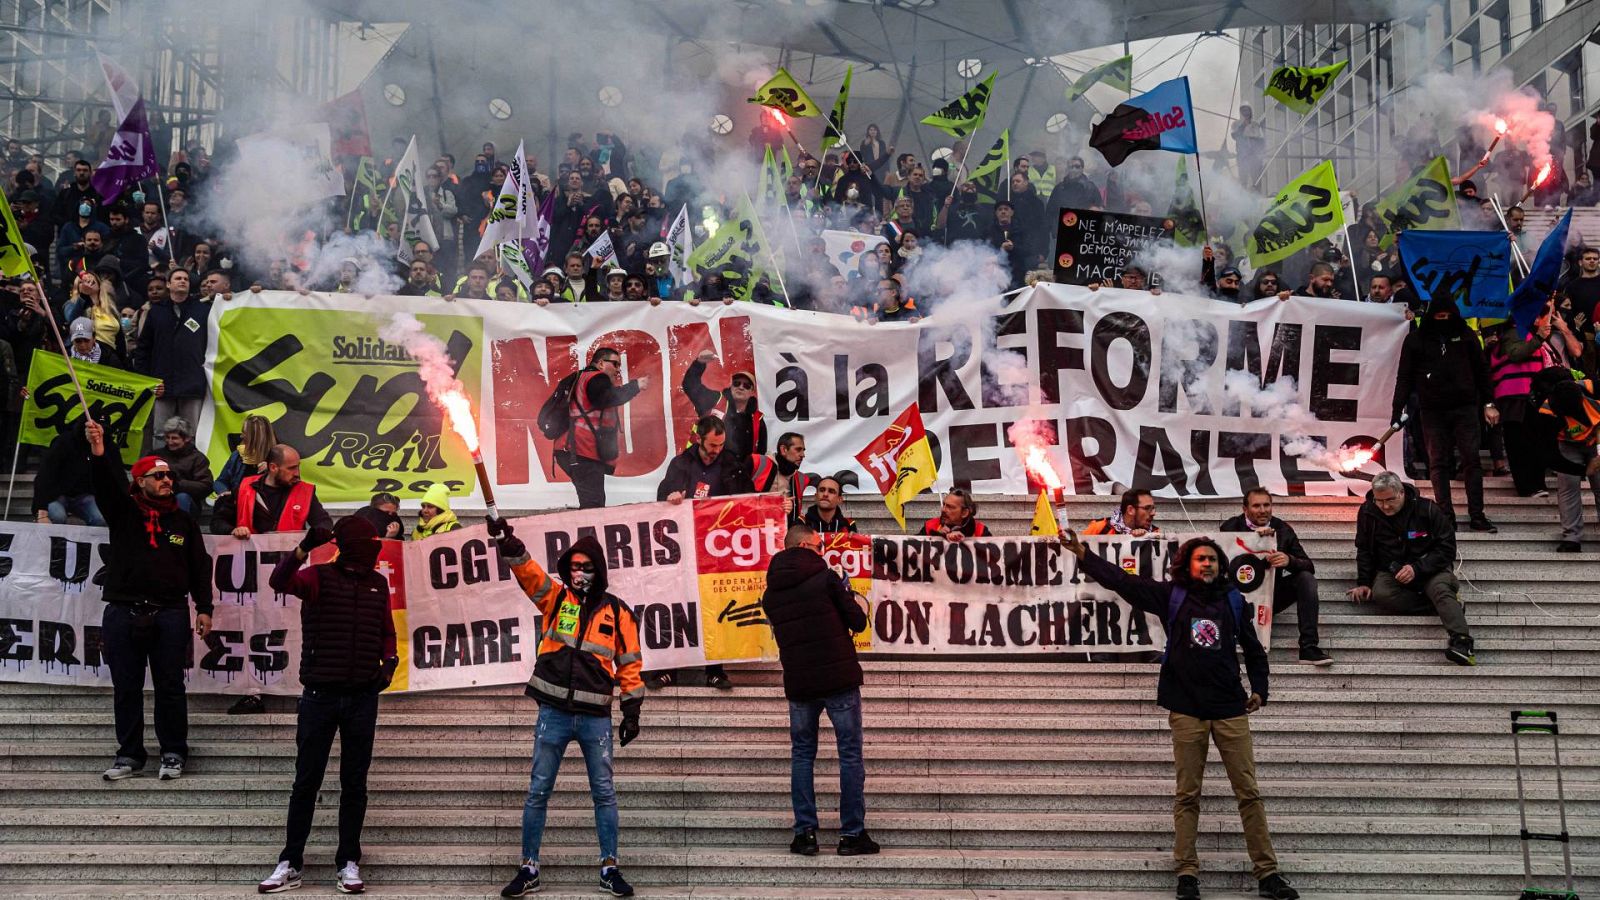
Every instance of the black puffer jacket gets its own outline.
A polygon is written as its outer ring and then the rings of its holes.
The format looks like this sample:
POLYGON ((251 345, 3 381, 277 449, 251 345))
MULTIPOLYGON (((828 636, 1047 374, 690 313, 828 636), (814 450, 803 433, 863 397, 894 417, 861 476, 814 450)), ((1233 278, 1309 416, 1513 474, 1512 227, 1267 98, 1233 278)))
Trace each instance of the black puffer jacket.
POLYGON ((355 572, 335 562, 302 569, 301 563, 292 552, 280 560, 269 579, 273 590, 301 598, 302 646, 299 674, 302 684, 324 688, 350 689, 373 685, 381 680, 383 660, 396 654, 396 633, 390 609, 390 592, 387 578, 372 569, 355 572))
POLYGON ((1456 540, 1453 522, 1434 501, 1419 496, 1414 485, 1405 484, 1405 502, 1394 517, 1385 516, 1377 507, 1370 490, 1358 512, 1356 539, 1357 585, 1371 587, 1378 572, 1394 573, 1406 565, 1411 565, 1419 578, 1412 584, 1419 587, 1427 578, 1452 568, 1456 554, 1456 540))
POLYGON ((1480 407, 1492 400, 1487 359, 1478 337, 1456 312, 1453 304, 1445 303, 1452 313, 1449 319, 1437 320, 1428 315, 1405 339, 1397 372, 1391 421, 1398 421, 1411 393, 1416 392, 1422 410, 1447 410, 1465 406, 1480 407))
POLYGON ((779 649, 786 698, 795 701, 809 701, 831 696, 860 686, 864 682, 851 634, 866 630, 867 614, 855 601, 848 587, 817 553, 800 547, 780 551, 770 562, 762 603, 779 649))

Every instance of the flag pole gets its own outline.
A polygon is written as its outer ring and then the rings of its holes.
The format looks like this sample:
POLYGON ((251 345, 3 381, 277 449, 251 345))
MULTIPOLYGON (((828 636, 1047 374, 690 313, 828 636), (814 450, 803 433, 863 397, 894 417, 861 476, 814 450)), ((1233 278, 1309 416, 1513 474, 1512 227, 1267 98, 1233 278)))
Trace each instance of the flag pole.
POLYGON ((1197 149, 1194 155, 1195 161, 1196 188, 1195 194, 1199 204, 1202 219, 1203 237, 1203 245, 1209 248, 1211 240, 1209 228, 1209 220, 1206 209, 1203 180, 1203 169, 1200 154, 1197 149))
POLYGON ((1519 263, 1522 274, 1525 278, 1529 271, 1529 266, 1522 251, 1510 229, 1497 195, 1491 195, 1491 206, 1495 211, 1502 228, 1510 239, 1513 258, 1519 263))
MULTIPOLYGON (((793 305, 786 288, 778 261, 764 232, 761 236, 763 245, 766 249, 773 268, 773 274, 777 279, 784 298, 786 307, 792 309, 793 305)), ((751 203, 748 194, 744 194, 744 198, 754 217, 754 226, 761 228, 760 216, 753 203, 751 203)))

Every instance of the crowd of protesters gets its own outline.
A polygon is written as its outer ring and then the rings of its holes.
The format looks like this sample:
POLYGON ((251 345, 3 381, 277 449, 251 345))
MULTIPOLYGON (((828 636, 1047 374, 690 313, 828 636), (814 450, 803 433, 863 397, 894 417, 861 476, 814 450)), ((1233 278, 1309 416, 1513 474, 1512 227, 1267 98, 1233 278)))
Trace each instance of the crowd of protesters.
MULTIPOLYGON (((303 666, 302 735, 285 851, 264 892, 299 886, 306 835, 334 733, 344 733, 339 884, 360 890, 360 823, 379 692, 394 674, 394 632, 376 597, 375 538, 422 540, 460 527, 447 489, 430 488, 409 532, 396 497, 384 492, 336 525, 300 472, 300 457, 261 416, 248 417, 227 460, 210 460, 194 443, 208 390, 204 364, 214 304, 241 288, 353 292, 376 267, 401 295, 546 303, 733 300, 719 273, 678 283, 664 231, 684 207, 703 241, 708 221, 736 214, 738 191, 705 180, 716 160, 703 146, 688 147, 670 178, 640 160, 616 134, 574 135, 550 172, 527 159, 536 202, 556 192, 548 265, 527 285, 496 260, 471 258, 509 166, 490 142, 461 170, 448 152, 429 165, 421 198, 435 241, 385 226, 383 253, 348 258, 320 281, 290 254, 255 259, 206 218, 213 166, 204 148, 187 147, 160 178, 111 199, 95 195, 87 162, 70 156, 57 179, 12 141, 2 165, 9 198, 39 277, 0 284, 0 353, 10 434, 35 348, 157 378, 151 451, 124 482, 99 425, 68 425, 40 458, 33 505, 39 522, 110 525, 114 547, 106 645, 117 682, 118 753, 106 779, 130 778, 145 766, 141 718, 132 708, 148 662, 156 688, 162 778, 180 778, 187 751, 181 683, 174 685, 174 655, 190 627, 176 611, 192 595, 201 635, 211 626, 200 521, 218 536, 299 531, 306 539, 273 573, 273 586, 306 599, 331 598, 339 618, 307 623, 306 642, 333 641, 320 666, 303 666), (128 582, 139 558, 174 566, 159 591, 128 582), (335 541, 346 563, 301 569, 310 552, 335 541), (359 640, 346 647, 326 632, 359 621, 359 640), (615 259, 586 252, 607 234, 615 259)), ((1451 301, 1421 304, 1375 207, 1364 205, 1345 249, 1324 241, 1278 266, 1251 272, 1220 239, 1206 246, 1199 280, 1220 302, 1301 296, 1406 304, 1413 325, 1398 361, 1393 420, 1406 423, 1409 475, 1432 479, 1432 501, 1390 472, 1375 479, 1357 518, 1355 600, 1395 612, 1438 614, 1453 663, 1474 664, 1473 644, 1452 566, 1458 525, 1450 482, 1465 481, 1464 529, 1495 532, 1484 510, 1482 450, 1522 496, 1546 496, 1547 473, 1556 473, 1563 553, 1582 549, 1584 480, 1600 499, 1600 402, 1582 372, 1595 371, 1600 249, 1575 248, 1568 275, 1529 335, 1504 322, 1468 322, 1451 301)), ((1008 162, 1005 196, 951 176, 967 168, 962 145, 938 160, 898 151, 871 125, 856 146, 798 159, 770 200, 769 240, 794 242, 782 280, 761 278, 747 299, 897 323, 936 314, 941 297, 920 295, 915 269, 931 248, 972 242, 995 251, 1013 288, 1049 269, 1060 207, 1150 214, 1152 205, 1108 171, 1097 181, 1082 157, 1033 151, 1008 162), (828 252, 825 229, 883 238, 842 270, 828 252)), ((878 852, 865 830, 860 754, 860 673, 848 635, 866 625, 846 587, 819 562, 823 535, 853 531, 842 479, 805 474, 802 434, 768 435, 751 371, 708 384, 703 358, 675 385, 695 406, 694 439, 670 464, 656 494, 665 502, 767 490, 785 494, 791 529, 767 598, 783 658, 795 738, 795 854, 817 853, 812 767, 819 713, 828 711, 840 742, 845 854, 878 852), (827 647, 826 679, 816 672, 809 643, 827 647)), ((530 691, 541 702, 540 742, 524 817, 523 863, 506 896, 537 891, 544 811, 566 744, 581 743, 595 799, 604 891, 632 893, 617 867, 616 802, 610 779, 610 691, 622 687, 622 746, 636 737, 645 689, 671 687, 679 672, 642 672, 633 614, 606 590, 604 554, 580 541, 547 573, 503 524, 494 536, 523 588, 552 622, 575 615, 573 629, 544 634, 530 691)), ((1163 667, 1161 688, 1179 744, 1180 897, 1198 871, 1192 835, 1206 740, 1249 744, 1243 717, 1267 701, 1265 653, 1233 612, 1221 548, 1210 540, 1186 544, 1172 589, 1127 577, 1066 537, 1090 575, 1171 624, 1182 610, 1221 623, 1226 660, 1185 645, 1163 667), (1192 694, 1199 667, 1228 669, 1236 684, 1223 696, 1192 694), (1234 642, 1244 646, 1251 692, 1238 686, 1234 642)), ((604 506, 622 408, 648 384, 622 381, 617 350, 597 347, 571 392, 571 428, 555 442, 582 506, 604 506)), ((1258 488, 1218 531, 1273 534, 1279 547, 1264 558, 1280 574, 1272 607, 1298 616, 1299 662, 1321 667, 1334 662, 1319 646, 1316 565, 1258 488)), ((1278 872, 1248 757, 1229 761, 1262 896, 1296 897, 1278 872)), ((920 534, 959 543, 990 535, 970 492, 952 489, 920 534)), ((1158 535, 1155 498, 1135 489, 1084 535, 1158 535)), ((1589 170, 1538 191, 1535 204, 1596 202, 1589 170)), ((1461 182, 1458 199, 1469 228, 1489 221, 1473 181, 1461 182)), ((1130 265, 1115 285, 1157 291, 1161 274, 1130 265)), ((784 134, 759 127, 749 141, 758 158, 784 146, 784 134)), ((1255 140, 1247 113, 1233 132, 1243 167, 1255 140)), ((1506 211, 1510 239, 1522 241, 1523 209, 1506 211)), ((728 673, 710 666, 706 684, 730 688, 728 673)), ((261 699, 245 697, 234 712, 261 711, 261 699)), ((1487 177, 1527 180, 1502 165, 1487 177)))

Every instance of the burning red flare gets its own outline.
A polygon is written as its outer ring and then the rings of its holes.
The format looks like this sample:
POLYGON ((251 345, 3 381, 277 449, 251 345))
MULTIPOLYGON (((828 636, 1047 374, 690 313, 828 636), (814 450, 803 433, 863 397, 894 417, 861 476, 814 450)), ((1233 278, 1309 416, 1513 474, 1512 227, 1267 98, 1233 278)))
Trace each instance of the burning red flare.
POLYGON ((1543 185, 1553 172, 1553 160, 1546 160, 1539 170, 1532 182, 1531 187, 1537 188, 1543 185))
POLYGON ((1341 448, 1341 458, 1340 467, 1342 471, 1347 472, 1356 471, 1371 462, 1375 457, 1376 453, 1374 448, 1362 446, 1363 447, 1349 447, 1341 448))
POLYGON ((771 107, 767 107, 768 111, 773 118, 778 127, 788 128, 786 118, 780 110, 771 107))
POLYGON ((1504 136, 1508 130, 1508 123, 1502 118, 1497 118, 1494 124, 1494 128, 1498 135, 1504 136))
POLYGON ((475 422, 473 418, 469 398, 460 390, 451 390, 436 395, 435 401, 445 413, 449 426, 462 440, 471 454, 476 458, 479 452, 479 439, 475 422))

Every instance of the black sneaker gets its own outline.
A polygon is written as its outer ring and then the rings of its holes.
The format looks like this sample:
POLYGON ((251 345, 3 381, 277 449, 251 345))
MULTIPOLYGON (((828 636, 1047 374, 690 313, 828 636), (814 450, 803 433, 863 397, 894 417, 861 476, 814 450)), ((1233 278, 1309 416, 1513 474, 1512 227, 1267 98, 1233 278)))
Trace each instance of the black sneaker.
POLYGON ((1200 900, 1201 896, 1198 878, 1193 875, 1180 875, 1177 881, 1176 895, 1177 900, 1200 900))
POLYGON ((227 710, 227 714, 232 715, 257 714, 265 713, 265 704, 261 697, 256 695, 246 695, 238 700, 227 710))
POLYGON ((802 833, 795 835, 790 847, 790 852, 797 855, 814 856, 820 852, 815 829, 807 828, 802 833))
POLYGON ((174 753, 163 753, 161 759, 158 775, 160 781, 176 780, 182 776, 185 762, 184 757, 174 753))
POLYGON ((634 889, 622 876, 618 867, 614 866, 603 867, 600 874, 600 891, 615 896, 625 897, 634 895, 634 889))
POLYGON ((1498 533, 1498 528, 1486 516, 1480 515, 1471 519, 1469 525, 1470 529, 1475 532, 1498 533))
POLYGON ((1258 896, 1274 900, 1298 900, 1300 895, 1281 874, 1274 873, 1259 881, 1258 896))
POLYGON ((515 876, 500 892, 501 896, 511 898, 528 896, 541 890, 540 875, 538 868, 524 865, 519 867, 515 876))
POLYGON ((1470 638, 1464 638, 1452 637, 1444 654, 1448 660, 1462 666, 1476 666, 1473 642, 1470 638))
POLYGON ((1321 667, 1330 666, 1335 659, 1316 646, 1300 648, 1298 663, 1321 667))
POLYGON ((1558 543, 1555 549, 1559 553, 1577 553, 1581 552, 1582 548, 1580 543, 1576 541, 1564 541, 1558 543))
POLYGON ((879 853, 881 848, 876 842, 871 839, 867 832, 863 831, 860 835, 841 835, 836 851, 838 856, 872 855, 879 853))

